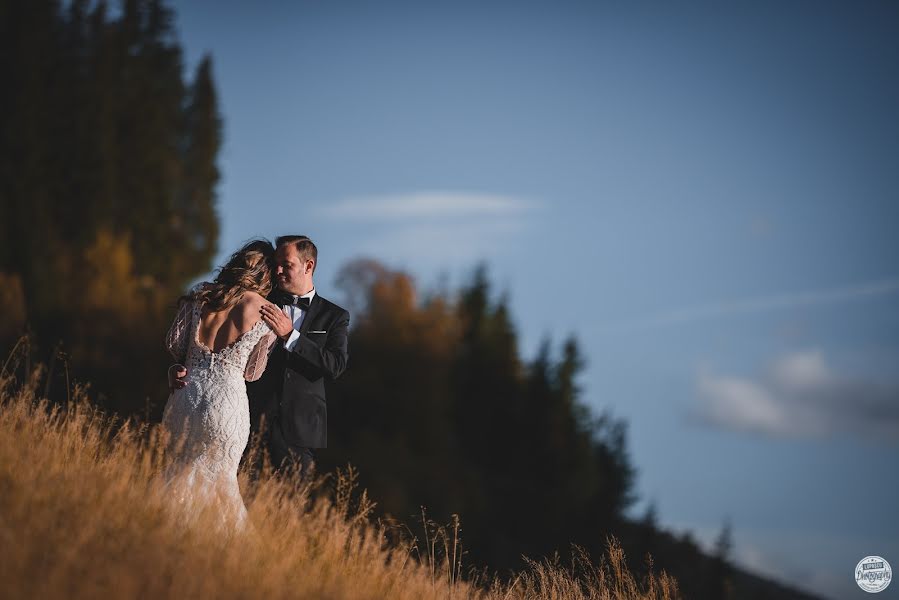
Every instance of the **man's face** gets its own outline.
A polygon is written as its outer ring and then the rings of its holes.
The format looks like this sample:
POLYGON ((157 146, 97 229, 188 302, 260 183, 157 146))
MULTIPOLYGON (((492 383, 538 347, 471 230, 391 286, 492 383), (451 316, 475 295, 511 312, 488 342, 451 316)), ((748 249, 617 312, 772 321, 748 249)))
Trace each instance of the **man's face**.
POLYGON ((286 244, 276 250, 276 274, 280 288, 285 292, 296 295, 301 295, 310 291, 313 287, 312 275, 314 264, 312 260, 304 260, 298 253, 294 244, 286 244))

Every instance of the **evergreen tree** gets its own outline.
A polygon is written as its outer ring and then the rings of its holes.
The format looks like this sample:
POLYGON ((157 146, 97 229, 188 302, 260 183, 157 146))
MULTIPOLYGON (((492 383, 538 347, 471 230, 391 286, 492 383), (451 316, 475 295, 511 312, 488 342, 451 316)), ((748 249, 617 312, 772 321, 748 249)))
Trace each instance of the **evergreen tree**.
POLYGON ((189 99, 185 112, 185 126, 183 148, 183 175, 178 197, 178 203, 170 232, 173 245, 181 249, 178 255, 179 261, 175 270, 175 283, 184 284, 196 274, 195 264, 209 264, 217 249, 218 217, 215 208, 215 187, 220 177, 215 161, 221 145, 221 120, 218 115, 217 99, 212 74, 212 60, 206 55, 199 64, 190 90, 189 99))
MULTIPOLYGON (((107 406, 130 414, 150 396, 165 399, 160 374, 166 360, 159 340, 171 316, 171 306, 187 282, 210 269, 219 229, 215 212, 216 160, 222 134, 209 58, 203 59, 190 86, 183 83, 181 50, 175 38, 174 13, 160 0, 125 0, 118 18, 110 18, 105 2, 34 0, 0 0, 0 74, 9 93, 0 96, 0 275, 19 284, 28 323, 34 334, 32 345, 43 359, 47 351, 63 340, 77 378, 91 381, 96 390, 110 393, 107 406), (131 364, 147 364, 147 371, 127 367, 131 364)), ((17 317, 0 316, 5 345, 22 331, 17 317)))
POLYGON ((329 451, 322 457, 323 465, 338 466, 351 462, 359 468, 363 482, 387 512, 405 521, 415 518, 422 503, 433 513, 447 516, 465 503, 460 496, 466 488, 459 484, 458 456, 450 418, 451 395, 447 384, 452 353, 459 334, 450 308, 443 299, 437 298, 419 306, 414 284, 406 274, 391 271, 372 261, 359 261, 343 267, 339 278, 344 288, 364 295, 365 309, 353 313, 350 340, 351 366, 329 393, 329 422, 336 424, 329 430, 329 451))
POLYGON ((733 546, 731 522, 726 519, 716 540, 712 554, 709 558, 708 581, 709 591, 707 597, 711 600, 728 600, 733 598, 733 568, 731 564, 731 554, 733 546))
POLYGON ((516 334, 503 299, 493 300, 485 268, 479 267, 453 303, 438 293, 419 303, 411 278, 370 261, 359 261, 344 268, 339 279, 347 292, 364 296, 349 299, 354 308, 350 368, 328 394, 335 449, 325 453, 323 467, 334 467, 350 460, 360 468, 364 484, 379 498, 385 511, 407 522, 424 503, 433 518, 446 522, 452 513, 461 514, 470 561, 496 568, 519 568, 521 554, 537 557, 568 551, 568 542, 576 542, 599 552, 629 498, 631 472, 623 447, 623 435, 608 416, 599 427, 581 401, 576 379, 583 364, 575 339, 566 340, 559 361, 554 359, 548 339, 532 364, 520 361, 516 334))

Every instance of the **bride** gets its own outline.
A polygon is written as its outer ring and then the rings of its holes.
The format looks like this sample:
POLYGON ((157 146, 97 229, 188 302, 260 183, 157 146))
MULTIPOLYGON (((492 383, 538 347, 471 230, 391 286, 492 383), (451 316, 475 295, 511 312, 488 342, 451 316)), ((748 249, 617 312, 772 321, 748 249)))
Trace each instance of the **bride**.
POLYGON ((214 280, 199 285, 180 300, 179 310, 167 334, 166 346, 178 364, 172 368, 187 371, 183 386, 171 392, 163 416, 163 424, 169 434, 169 449, 174 461, 165 470, 165 480, 176 492, 176 500, 187 508, 197 508, 196 501, 213 503, 224 523, 242 526, 246 518, 246 510, 241 497, 237 479, 238 464, 248 441, 250 426, 249 408, 245 382, 257 380, 264 371, 270 351, 277 339, 276 335, 261 318, 260 308, 269 302, 264 298, 271 291, 274 249, 268 241, 256 240, 248 243, 233 255, 214 280))

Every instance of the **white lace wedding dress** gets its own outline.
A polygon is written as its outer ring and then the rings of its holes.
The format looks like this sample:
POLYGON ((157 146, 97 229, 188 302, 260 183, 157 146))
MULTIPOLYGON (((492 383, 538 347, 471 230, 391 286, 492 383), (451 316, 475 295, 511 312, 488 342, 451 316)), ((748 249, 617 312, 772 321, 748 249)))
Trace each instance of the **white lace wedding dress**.
POLYGON ((224 524, 241 528, 246 521, 246 510, 238 487, 237 474, 240 459, 248 441, 250 429, 249 408, 245 382, 258 379, 263 373, 269 353, 277 338, 275 334, 261 319, 227 347, 215 352, 199 341, 198 332, 202 307, 196 302, 183 303, 166 337, 166 344, 174 359, 187 367, 186 386, 173 392, 169 398, 163 414, 163 424, 170 434, 169 449, 174 459, 165 472, 166 485, 170 487, 176 504, 193 514, 207 502, 213 503, 224 524))

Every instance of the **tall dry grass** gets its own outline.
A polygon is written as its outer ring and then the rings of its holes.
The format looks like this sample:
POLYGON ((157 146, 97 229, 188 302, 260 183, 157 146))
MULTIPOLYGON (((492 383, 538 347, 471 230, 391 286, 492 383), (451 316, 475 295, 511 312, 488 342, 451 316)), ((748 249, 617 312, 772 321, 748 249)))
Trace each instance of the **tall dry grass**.
POLYGON ((370 517, 373 504, 355 489, 352 470, 306 483, 275 478, 269 472, 251 481, 245 472, 240 475, 252 527, 243 532, 223 532, 211 510, 200 510, 189 523, 183 520, 158 481, 165 459, 159 430, 118 422, 93 408, 83 390, 76 390, 66 407, 51 407, 39 397, 42 369, 34 370, 26 381, 16 381, 5 368, 0 378, 0 598, 308 598, 397 599, 428 598, 505 600, 540 598, 559 600, 665 600, 678 598, 675 581, 663 573, 638 582, 625 568, 622 550, 613 539, 599 566, 579 552, 572 566, 533 561, 509 583, 464 575, 457 525, 437 530, 426 525, 418 539, 370 517))

